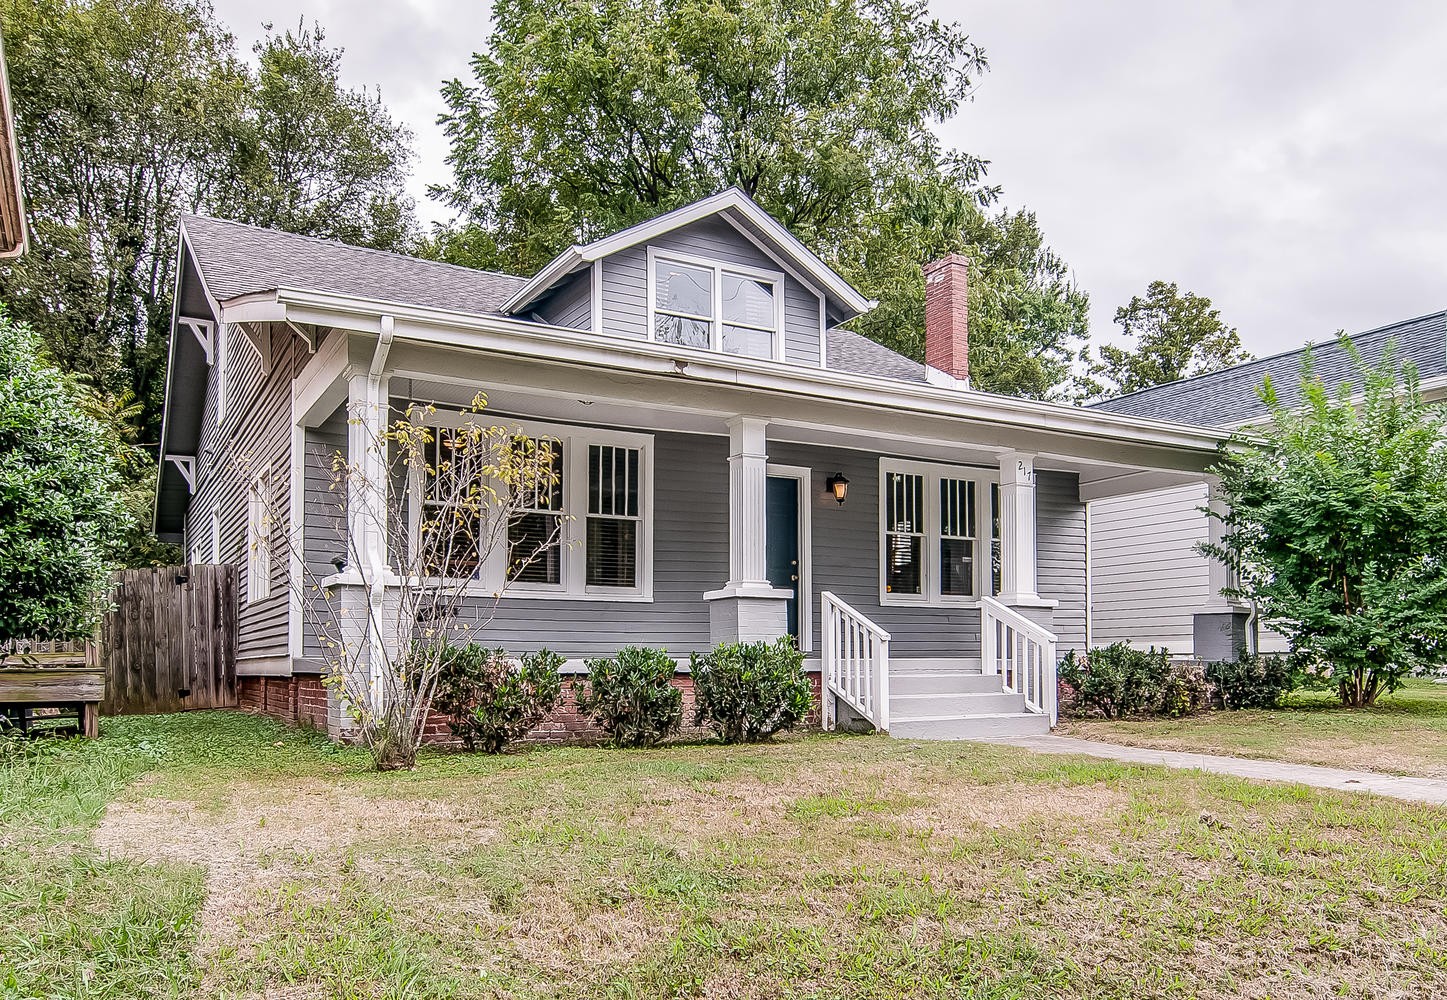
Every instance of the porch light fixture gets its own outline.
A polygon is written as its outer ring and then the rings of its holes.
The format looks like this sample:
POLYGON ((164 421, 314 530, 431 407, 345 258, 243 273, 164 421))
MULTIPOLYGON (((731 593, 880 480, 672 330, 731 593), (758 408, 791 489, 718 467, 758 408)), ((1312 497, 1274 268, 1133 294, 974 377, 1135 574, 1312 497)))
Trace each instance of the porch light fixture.
POLYGON ((849 481, 840 471, 826 480, 826 485, 839 505, 844 505, 847 497, 847 489, 849 481))

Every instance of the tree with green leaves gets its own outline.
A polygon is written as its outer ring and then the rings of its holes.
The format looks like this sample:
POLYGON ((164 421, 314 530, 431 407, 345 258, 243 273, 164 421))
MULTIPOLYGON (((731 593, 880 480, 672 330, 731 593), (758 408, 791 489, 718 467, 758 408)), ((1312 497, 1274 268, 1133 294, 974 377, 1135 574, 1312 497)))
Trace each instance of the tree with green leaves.
POLYGON ((1269 378, 1261 390, 1272 422, 1227 449, 1216 469, 1226 505, 1224 542, 1202 550, 1234 567, 1242 582, 1233 594, 1255 601, 1263 623, 1285 636, 1298 655, 1326 670, 1344 705, 1371 705, 1382 691, 1392 691, 1413 671, 1442 665, 1447 654, 1447 411, 1423 400, 1414 366, 1397 362, 1393 347, 1377 365, 1368 364, 1346 337, 1341 338, 1358 370, 1355 379, 1333 390, 1313 373, 1308 352, 1303 372, 1303 404, 1297 409, 1282 404, 1269 378))
POLYGON ((178 212, 207 212, 308 234, 394 249, 411 244, 412 208, 403 191, 410 134, 392 120, 375 95, 343 89, 338 80, 339 51, 325 47, 320 29, 271 34, 258 46, 256 70, 236 58, 234 40, 203 0, 2 0, 1 7, 32 251, 0 270, 0 294, 18 318, 32 323, 61 369, 83 375, 101 392, 135 398, 142 442, 154 442, 159 429, 175 267, 178 212))
POLYGON ((175 275, 177 218, 183 209, 385 249, 407 249, 415 239, 412 206, 404 191, 411 133, 393 120, 375 93, 344 88, 339 81, 340 51, 326 46, 320 28, 269 34, 256 48, 255 69, 236 58, 234 40, 204 0, 0 0, 31 242, 27 255, 0 268, 0 299, 37 330, 57 367, 80 378, 101 402, 122 400, 134 441, 150 456, 126 465, 126 478, 136 520, 126 558, 149 563, 167 552, 149 537, 149 495, 153 491, 175 275))
POLYGON ((474 55, 471 81, 452 80, 444 89, 453 183, 434 190, 458 213, 459 222, 436 235, 433 253, 454 262, 529 274, 571 243, 591 240, 734 185, 754 199, 881 306, 858 324, 862 332, 915 357, 922 357, 923 264, 950 251, 972 255, 972 368, 979 387, 1041 397, 1059 390, 1085 330, 1086 299, 1044 241, 1033 214, 992 211, 999 190, 984 184, 985 162, 942 146, 930 126, 954 116, 987 65, 983 51, 959 26, 930 18, 925 3, 878 0, 592 0, 501 0, 485 50, 474 55))
POLYGON ((410 249, 416 237, 412 200, 404 193, 413 133, 395 121, 375 90, 345 88, 340 81, 341 50, 327 47, 322 27, 301 25, 279 34, 271 31, 253 47, 257 69, 248 68, 237 120, 232 125, 229 155, 206 202, 208 211, 228 219, 385 250, 410 249))
POLYGON ((0 313, 0 642, 22 638, 89 638, 102 613, 110 563, 124 522, 119 473, 107 431, 83 409, 69 377, 40 360, 44 351, 35 332, 0 313))
POLYGON ((1124 336, 1135 343, 1131 348, 1108 344, 1099 346, 1100 359, 1091 365, 1091 377, 1105 379, 1108 385, 1092 384, 1093 393, 1111 397, 1217 371, 1253 358, 1244 349, 1237 330, 1227 325, 1209 299, 1190 291, 1182 293, 1177 284, 1156 280, 1148 285, 1145 296, 1133 296, 1128 304, 1118 307, 1114 319, 1124 336))

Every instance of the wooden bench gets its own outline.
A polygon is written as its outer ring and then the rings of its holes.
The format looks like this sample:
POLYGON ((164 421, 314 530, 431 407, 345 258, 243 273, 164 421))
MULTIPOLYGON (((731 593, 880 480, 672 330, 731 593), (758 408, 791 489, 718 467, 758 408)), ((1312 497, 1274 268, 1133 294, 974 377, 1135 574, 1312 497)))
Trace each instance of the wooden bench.
POLYGON ((87 666, 25 666, 0 666, 0 713, 27 732, 36 718, 33 713, 36 709, 74 710, 81 735, 90 738, 97 736, 99 707, 104 698, 105 674, 103 668, 87 666))

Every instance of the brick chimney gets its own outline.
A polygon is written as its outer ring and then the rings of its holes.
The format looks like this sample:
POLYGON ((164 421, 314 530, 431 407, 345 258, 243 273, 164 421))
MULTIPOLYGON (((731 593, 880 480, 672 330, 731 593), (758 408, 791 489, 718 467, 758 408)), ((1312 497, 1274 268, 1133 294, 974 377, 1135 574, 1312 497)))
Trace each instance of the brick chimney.
POLYGON ((924 266, 925 291, 926 365, 935 372, 926 371, 927 378, 939 372, 960 383, 967 383, 969 373, 968 350, 968 279, 969 259, 963 255, 953 254, 924 266))

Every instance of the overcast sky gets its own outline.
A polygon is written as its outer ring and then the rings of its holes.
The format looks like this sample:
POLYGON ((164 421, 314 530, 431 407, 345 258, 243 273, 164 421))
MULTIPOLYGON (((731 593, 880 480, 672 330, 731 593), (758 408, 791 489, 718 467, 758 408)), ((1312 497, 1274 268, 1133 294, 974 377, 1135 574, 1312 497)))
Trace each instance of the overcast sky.
MULTIPOLYGON (((947 142, 993 161, 989 178, 1004 187, 1005 202, 1037 211, 1044 233, 1092 297, 1092 333, 1109 339, 1114 309, 1159 277, 1210 297, 1255 353, 1262 354, 1447 308, 1447 3, 1417 2, 1159 0, 931 0, 935 15, 961 21, 987 52, 992 66, 957 119, 940 129, 947 142)), ((218 13, 248 49, 265 20, 291 25, 299 15, 322 22, 332 44, 343 46, 347 83, 380 85, 385 103, 417 133, 414 190, 424 219, 443 214, 425 198, 426 183, 447 180, 446 146, 436 126, 439 80, 467 73, 467 59, 486 39, 488 5, 447 0, 377 3, 355 0, 218 0, 218 13)))

